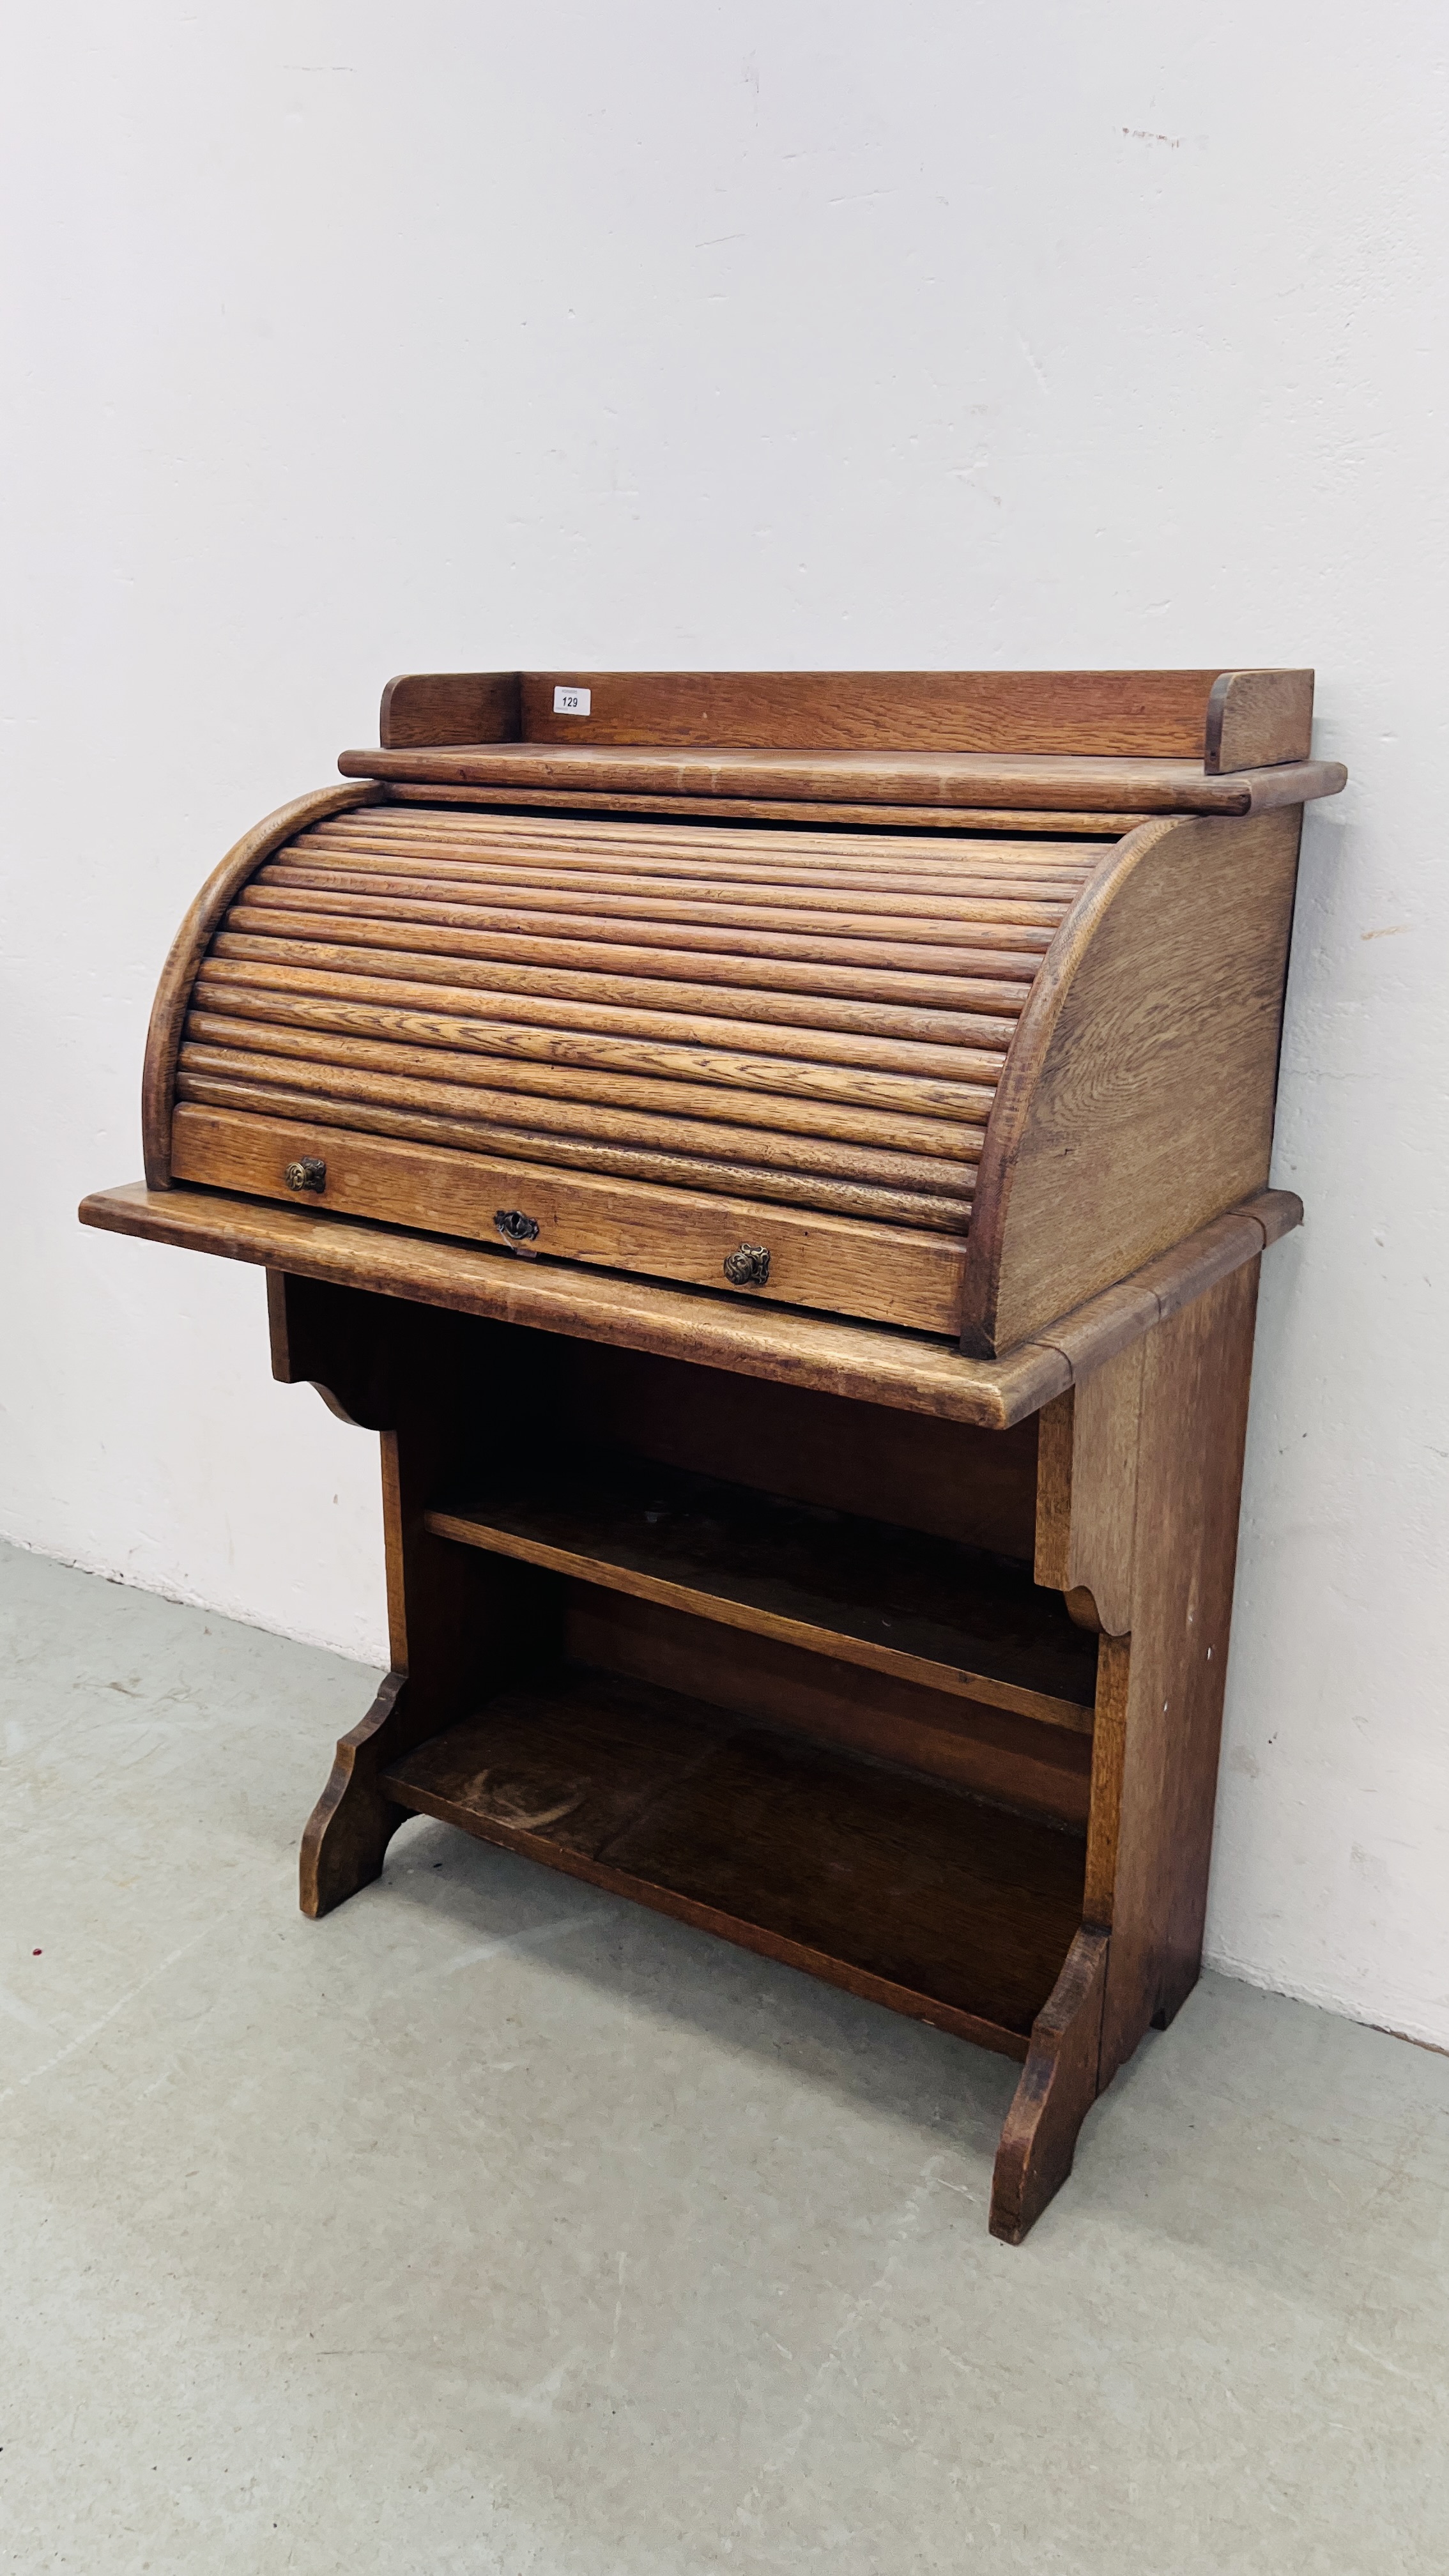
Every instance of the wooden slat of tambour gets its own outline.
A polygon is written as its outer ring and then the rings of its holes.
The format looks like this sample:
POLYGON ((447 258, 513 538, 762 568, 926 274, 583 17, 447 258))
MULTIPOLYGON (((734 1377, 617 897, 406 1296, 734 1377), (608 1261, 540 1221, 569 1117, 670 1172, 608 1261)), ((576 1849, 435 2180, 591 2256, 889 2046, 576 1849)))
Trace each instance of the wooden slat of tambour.
POLYGON ((347 1104, 254 1084, 222 1082, 183 1071, 177 1077, 177 1099, 205 1108, 246 1112, 329 1127, 517 1159, 522 1166, 552 1163, 569 1169, 719 1194, 782 1201, 794 1207, 960 1237, 966 1232, 967 1202, 803 1176, 760 1165, 736 1165, 667 1151, 655 1154, 567 1137, 488 1128, 485 1124, 369 1106, 364 1120, 347 1104))
POLYGON ((468 853, 506 859, 611 866, 639 854, 653 867, 703 869, 764 868, 809 877, 819 871, 930 875, 933 879, 1017 871, 1036 876, 1089 871, 1120 835, 1108 835, 1100 843, 985 837, 727 829, 694 825, 674 831, 652 820, 636 823, 579 818, 529 820, 489 814, 471 831, 468 817, 450 812, 435 821, 401 823, 386 809, 365 807, 307 826, 289 847, 350 847, 468 853))
MULTIPOLYGON (((616 811, 593 814, 531 806, 519 809, 473 807, 467 799, 419 802, 379 782, 371 799, 361 798, 341 817, 364 828, 399 834, 455 831, 463 835, 581 845, 657 839, 661 847, 789 847, 805 854, 833 848, 912 856, 920 849, 938 860, 948 854, 934 826, 934 809, 914 808, 914 824, 864 828, 838 822, 833 808, 819 807, 809 823, 781 828, 772 821, 743 822, 693 802, 684 813, 664 817, 616 811)), ((1004 834, 961 827, 951 836, 951 846, 988 848, 1003 837, 1038 851, 1051 847, 1052 836, 1037 830, 1034 816, 1024 816, 1022 827, 1004 834)), ((1055 837, 1063 849, 1077 850, 1077 835, 1065 832, 1055 837)), ((1111 826, 1096 826, 1093 837, 1107 841, 1117 836, 1111 826)), ((319 829, 338 818, 321 817, 302 828, 319 829)))
MULTIPOLYGON (((182 1070, 210 1083, 225 1081, 287 1092, 287 1114, 311 1102, 320 1116, 325 1101, 391 1107, 463 1128, 494 1150, 523 1154, 531 1150, 528 1141, 512 1142, 508 1130, 543 1139, 587 1138, 657 1157, 673 1151, 704 1161, 860 1182, 873 1188, 896 1188, 934 1197, 972 1197, 985 1131, 942 1127, 941 1142, 952 1146, 949 1158, 896 1153, 884 1146, 834 1141, 797 1130, 731 1121, 721 1113, 708 1120, 624 1110, 590 1100, 568 1101, 534 1093, 422 1084, 391 1071, 386 1079, 341 1065, 317 1080, 313 1064, 263 1054, 208 1050, 199 1040, 184 1051, 182 1070)), ((360 1130, 369 1120, 354 1114, 343 1122, 360 1130)), ((190 1095, 223 1104, 211 1090, 190 1095)), ((757 1179, 754 1194, 770 1194, 757 1179)))
POLYGON ((568 911, 625 903, 649 918, 728 919, 732 911, 763 928, 811 927, 834 935, 899 922, 907 936, 922 937, 934 923, 956 931, 980 922, 1052 931, 1089 881, 1045 881, 1039 886, 1005 876, 970 887, 932 888, 874 880, 868 885, 774 880, 625 868, 597 871, 427 860, 350 851, 282 857, 257 873, 252 886, 322 886, 372 894, 393 891, 407 899, 568 911))
POLYGON ((795 909, 772 913, 746 905, 714 904, 600 891, 596 888, 539 899, 537 892, 433 885, 429 882, 384 878, 328 884, 320 871, 291 871, 251 884, 242 900, 248 909, 311 911, 357 919, 396 918, 456 927, 596 935, 599 922, 621 922, 633 938, 657 940, 667 931, 673 944, 749 945, 749 953, 828 957, 856 963, 862 955, 879 957, 881 944, 909 952, 912 965, 929 967, 938 957, 945 971, 959 970, 963 956, 989 952, 998 973, 1002 955, 1018 956, 1024 971, 1033 971, 1054 935, 1055 922, 1000 921, 963 907, 957 917, 888 915, 871 921, 869 940, 846 929, 846 913, 816 915, 795 909))
POLYGON ((953 917, 960 906, 973 911, 978 904, 1046 905, 1058 910, 1073 901, 1094 870, 1077 877, 1058 871, 1036 875, 1015 869, 958 873, 938 881, 922 870, 905 874, 820 869, 809 874, 720 863, 716 871, 697 860, 666 866, 611 854, 609 867, 578 866, 546 853, 535 859, 490 854, 471 857, 456 852, 384 851, 346 844, 306 847, 296 844, 268 866, 262 882, 303 867, 340 867, 399 879, 413 874, 438 884, 478 884, 489 890, 544 888, 580 893, 585 889, 743 903, 751 907, 798 907, 839 912, 869 898, 868 909, 953 917))
POLYGON ((961 1165, 951 1193, 892 1188, 873 1181, 803 1169, 779 1156, 769 1162, 690 1154, 681 1146, 640 1136, 634 1143, 567 1131, 450 1118, 405 1106, 352 1102, 181 1070, 177 1098, 205 1108, 247 1112, 307 1123, 309 1133, 333 1128, 441 1147, 533 1167, 544 1164, 737 1199, 778 1202, 804 1213, 824 1212, 907 1229, 965 1237, 976 1167, 961 1165))
POLYGON ((247 832, 227 852, 190 905, 164 962, 149 1021, 142 1078, 141 1121, 146 1174, 149 1185, 164 1190, 171 1181, 172 1080, 177 1042, 197 969, 225 907, 265 858, 316 815, 369 801, 368 790, 354 797, 329 788, 289 801, 247 832))
POLYGON ((877 1104, 865 1109, 802 1098, 796 1091, 759 1093, 728 1087, 599 1072, 583 1065, 512 1061, 486 1052, 466 1052, 325 1032, 193 1010, 186 1023, 186 1036, 198 1044, 244 1052, 257 1061, 270 1054, 328 1066, 349 1064, 410 1079, 447 1081, 547 1098, 585 1101, 758 1126, 775 1131, 888 1146, 897 1151, 978 1159, 994 1089, 962 1087, 981 1124, 956 1123, 892 1112, 877 1104))
POLYGON ((959 1159, 943 1151, 934 1156, 903 1153, 880 1146, 796 1135, 768 1127, 691 1118, 680 1113, 625 1109, 595 1100, 547 1098, 401 1074, 393 1066, 382 1071, 219 1047, 188 1037, 179 1055, 182 1072, 231 1082, 265 1083, 301 1097, 327 1098, 423 1112, 494 1131, 535 1127, 541 1135, 588 1137, 660 1153, 670 1149, 738 1164, 755 1163, 931 1194, 969 1196, 973 1183, 959 1159))
MULTIPOLYGON (((671 1038, 683 1044, 710 1043, 713 1023, 739 1020, 746 1029, 719 1033, 723 1042, 792 1055, 798 1042, 786 1033, 809 1029, 811 1053, 826 1061, 857 1062, 910 1071, 917 1068, 917 1049, 1006 1050, 1015 1034, 1017 1014, 903 1008, 821 995, 811 996, 654 979, 476 965, 472 961, 409 955, 405 961, 345 948, 328 952, 325 964, 293 963, 282 957, 280 942, 247 942, 257 955, 242 957, 229 952, 208 959, 200 974, 252 985, 462 1013, 671 1038)), ((920 1069, 950 1074, 952 1068, 937 1061, 920 1069)))
POLYGON ((467 980, 457 971, 476 960, 480 976, 493 990, 548 989, 539 979, 548 973, 587 974, 615 985, 620 979, 696 980, 699 984, 743 988, 758 997, 780 990, 798 995, 976 1010, 1017 1018, 1027 1001, 1031 979, 979 978, 773 962, 766 980, 757 961, 707 953, 655 950, 603 941, 584 943, 539 939, 502 942, 461 932, 436 935, 405 925, 390 937, 387 924, 371 924, 355 943, 335 936, 262 938, 223 929, 213 940, 212 955, 348 971, 354 957, 360 972, 386 972, 396 951, 405 953, 413 973, 426 975, 431 960, 446 964, 455 981, 467 980))
POLYGON ((716 872, 697 860, 665 866, 611 854, 609 868, 576 866, 547 853, 533 859, 490 854, 472 858, 456 852, 382 851, 342 844, 304 848, 296 844, 266 872, 321 865, 402 878, 412 873, 439 884, 478 884, 489 890, 544 888, 581 893, 586 889, 737 902, 757 906, 845 910, 867 896, 876 899, 873 909, 953 916, 959 908, 998 902, 1061 908, 1072 902, 1096 870, 1084 871, 1080 878, 1056 871, 1036 875, 1015 869, 955 875, 940 882, 921 870, 905 874, 821 869, 811 874, 720 864, 716 872))
POLYGON ((741 953, 796 955, 796 941, 823 942, 824 959, 863 947, 875 958, 899 948, 940 954, 940 966, 925 971, 961 972, 959 952, 992 951, 992 971, 1000 973, 999 954, 1020 953, 1025 973, 1034 973, 1070 902, 1030 906, 1034 919, 962 902, 861 916, 856 900, 818 907, 801 900, 766 906, 740 899, 640 886, 598 887, 588 879, 560 889, 497 885, 470 878, 452 881, 337 870, 285 869, 259 876, 236 901, 269 909, 400 919, 523 935, 655 940, 663 930, 677 934, 672 944, 690 947, 706 936, 741 953))
MULTIPOLYGON (((538 916, 447 904, 347 896, 314 898, 263 887, 230 908, 226 927, 242 935, 353 939, 369 945, 397 929, 396 945, 407 945, 403 931, 416 930, 417 945, 433 953, 499 956, 528 962, 538 946, 552 954, 566 938, 588 952, 609 943, 614 916, 602 902, 596 915, 538 916)), ((660 948, 673 955, 759 959, 762 983, 780 963, 879 968, 883 955, 892 959, 892 973, 978 977, 1030 983, 1050 942, 1044 935, 1036 947, 963 945, 959 948, 896 938, 886 942, 660 921, 630 919, 613 936, 627 936, 631 948, 660 948)))
MULTIPOLYGON (((965 1049, 883 1046, 856 1056, 828 1056, 828 1029, 810 1032, 810 1056, 748 1053, 723 1041, 754 1035, 747 1024, 714 1023, 714 1042, 700 1024, 666 1018, 658 1031, 629 1012, 591 1012, 587 1024, 562 1026, 547 1005, 537 1005, 531 1020, 511 996, 513 1019, 418 1008, 429 987, 357 987, 348 979, 309 975, 280 990, 256 966, 216 967, 195 979, 198 1006, 284 1028, 335 1030, 360 1038, 395 1038, 406 1046, 462 1046, 523 1064, 579 1065, 666 1082, 711 1082, 757 1092, 778 1092, 783 1081, 808 1100, 841 1100, 931 1119, 973 1115, 983 1087, 995 1087, 1002 1058, 965 1049), (415 992, 412 1006, 391 998, 415 992)), ((472 1006, 472 993, 453 997, 472 1006)))
MULTIPOLYGON (((748 824, 694 805, 681 817, 621 812, 590 814, 534 808, 525 810, 361 801, 339 817, 321 817, 302 828, 323 833, 331 827, 399 842, 452 840, 468 846, 609 850, 644 843, 656 846, 660 857, 691 851, 715 859, 733 850, 743 859, 776 857, 806 867, 824 857, 833 862, 942 867, 979 857, 992 862, 1018 855, 1026 865, 1091 864, 1092 850, 1077 832, 938 830, 934 815, 916 809, 920 827, 855 828, 837 823, 834 812, 821 807, 811 825, 748 824)), ((1122 835, 1111 825, 1094 829, 1092 841, 1107 845, 1122 835)))
POLYGON ((742 1082, 753 1090, 780 1090, 781 1066, 822 1100, 878 1099, 924 1115, 952 1115, 963 1083, 997 1080, 1014 1029, 1011 1021, 958 1017, 958 1045, 875 1036, 867 1030, 822 1028, 800 1012, 776 1023, 684 1010, 633 1010, 613 1002, 571 1002, 564 1016, 551 994, 493 994, 396 976, 342 974, 235 958, 205 958, 195 991, 212 1008, 285 1021, 295 1009, 305 1028, 346 1028, 367 1037, 386 1027, 422 1046, 466 1046, 483 1040, 498 1054, 541 1056, 555 1064, 595 1064, 699 1082, 742 1082))
MULTIPOLYGON (((409 1147, 443 1148, 471 1206, 466 1170, 576 1173, 581 1189, 652 1187, 901 1230, 899 1241, 964 1243, 986 1126, 1013 1029, 1064 917, 1104 859, 1103 845, 999 843, 671 823, 377 806, 298 836, 240 890, 199 974, 176 1080, 189 1119, 215 1119, 215 1153, 188 1124, 189 1177, 228 1178, 248 1119, 257 1138, 316 1132, 362 1213, 393 1171, 355 1162, 369 1134, 394 1158, 409 1147)), ((822 1273, 789 1292, 817 1303, 822 1273)), ((604 1236, 585 1257, 611 1257, 604 1236)))
POLYGON ((663 921, 729 923, 765 931, 797 930, 835 937, 903 938, 930 943, 937 934, 949 943, 965 941, 985 927, 1051 935, 1082 890, 1073 884, 1053 885, 1042 892, 1003 879, 981 892, 957 889, 926 891, 874 884, 867 888, 660 875, 641 869, 608 876, 552 869, 488 871, 345 855, 275 863, 259 873, 246 892, 248 900, 262 888, 343 893, 520 912, 605 914, 663 921))
POLYGON ((983 924, 1051 933, 1078 897, 1082 887, 1054 881, 1040 891, 1016 880, 1000 879, 981 889, 932 890, 873 883, 867 887, 728 879, 632 870, 603 874, 550 868, 528 871, 402 861, 351 853, 281 861, 259 873, 248 893, 262 886, 396 895, 405 900, 558 912, 628 909, 643 918, 726 923, 736 916, 742 926, 770 930, 802 929, 830 936, 888 936, 896 923, 903 937, 929 940, 936 926, 949 938, 959 938, 983 924))
POLYGON ((608 864, 637 851, 658 866, 785 868, 806 876, 821 868, 947 875, 979 867, 986 871, 1021 869, 1036 874, 1089 869, 1120 835, 1110 832, 1091 845, 1073 838, 851 832, 713 827, 701 820, 673 828, 657 819, 484 815, 438 810, 434 816, 401 815, 400 809, 364 806, 306 827, 296 840, 307 845, 470 850, 526 859, 547 856, 582 864, 608 864))
MULTIPOLYGON (((867 916, 882 937, 899 925, 904 935, 921 936, 920 923, 952 935, 964 923, 1054 931, 1073 897, 1067 892, 1048 900, 983 896, 901 896, 871 892, 756 887, 698 878, 657 879, 642 893, 638 874, 599 874, 586 878, 589 894, 613 911, 651 917, 756 922, 763 927, 833 931, 842 914, 867 916)), ((450 869, 434 861, 383 858, 326 863, 287 856, 262 867, 247 891, 253 899, 262 888, 290 887, 426 900, 565 912, 578 909, 582 894, 581 877, 554 870, 490 872, 479 862, 460 863, 450 869)))
POLYGON ((1090 862, 1065 849, 1038 853, 1003 847, 993 851, 982 845, 966 854, 924 851, 907 856, 876 843, 851 852, 826 845, 814 852, 798 853, 778 846, 706 848, 687 844, 670 850, 623 841, 595 851, 568 840, 509 843, 490 838, 473 846, 452 831, 431 841, 419 836, 380 835, 358 826, 346 832, 317 831, 300 836, 286 847, 301 856, 362 853, 380 858, 392 855, 501 868, 531 869, 545 866, 589 875, 624 868, 661 876, 704 876, 706 881, 748 879, 761 883, 895 885, 945 893, 965 885, 1017 881, 1027 888, 1080 883, 1101 862, 1102 851, 1094 849, 1090 862))
MULTIPOLYGON (((993 850, 1004 841, 1040 857, 1055 846, 1077 863, 1083 854, 1075 831, 1052 836, 1037 830, 1034 817, 1023 817, 1024 830, 980 832, 964 825, 945 838, 935 828, 934 813, 916 807, 913 824, 864 828, 838 823, 834 810, 819 807, 810 822, 781 828, 774 822, 742 822, 730 815, 721 820, 710 808, 692 803, 685 813, 663 817, 615 811, 593 814, 534 807, 477 809, 466 801, 418 803, 380 785, 372 800, 359 800, 340 820, 393 836, 441 834, 518 842, 605 846, 645 840, 666 849, 785 851, 806 859, 823 851, 873 854, 878 862, 925 855, 935 864, 945 863, 953 851, 993 850)), ((1095 826, 1093 837, 1106 842, 1120 836, 1111 825, 1095 826)), ((324 829, 337 817, 324 817, 304 829, 324 829)))

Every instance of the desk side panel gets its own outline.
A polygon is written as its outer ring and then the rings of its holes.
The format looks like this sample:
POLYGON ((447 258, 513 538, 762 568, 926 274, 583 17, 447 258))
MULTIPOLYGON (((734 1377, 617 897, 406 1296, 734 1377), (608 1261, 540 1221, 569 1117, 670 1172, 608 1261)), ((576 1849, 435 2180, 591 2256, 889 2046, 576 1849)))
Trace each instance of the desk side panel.
POLYGON ((1150 824, 1127 838, 1078 901, 1034 990, 997 1093, 974 1202, 963 1303, 963 1348, 978 1357, 1006 1352, 1265 1187, 1271 1152, 1281 1023, 1302 811, 1292 807, 1259 818, 1150 824))

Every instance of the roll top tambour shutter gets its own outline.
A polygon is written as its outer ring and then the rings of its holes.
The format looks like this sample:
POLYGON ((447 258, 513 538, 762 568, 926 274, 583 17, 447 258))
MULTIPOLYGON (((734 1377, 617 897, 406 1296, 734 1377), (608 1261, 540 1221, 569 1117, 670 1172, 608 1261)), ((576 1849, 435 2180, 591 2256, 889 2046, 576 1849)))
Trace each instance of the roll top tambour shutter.
POLYGON ((1101 843, 518 816, 390 802, 335 815, 303 830, 264 861, 225 913, 198 971, 177 1065, 175 1133, 185 1176, 283 1188, 257 1161, 258 1134, 316 1135, 315 1158, 346 1162, 352 1210, 494 1239, 497 1192, 548 1202, 537 1249, 721 1284, 720 1264, 698 1250, 709 1200, 727 1252, 754 1209, 753 1233, 799 1248, 807 1238, 783 1213, 819 1218, 809 1261, 787 1254, 770 1279, 770 1294, 947 1329, 949 1254, 963 1247, 987 1119, 1015 1026, 1059 923, 1103 853, 1101 843), (476 1221, 407 1197, 406 1170, 435 1183, 442 1164, 344 1154, 344 1137, 479 1158, 476 1221), (933 1281, 920 1316, 860 1294, 860 1242, 847 1258, 840 1227, 866 1228, 880 1258, 933 1281), (372 1170, 385 1173, 387 1205, 368 1205, 372 1170), (671 1205, 689 1253, 669 1253, 671 1205), (573 1207, 587 1209, 586 1241, 569 1234, 573 1207), (582 1198, 568 1176, 616 1185, 582 1198))

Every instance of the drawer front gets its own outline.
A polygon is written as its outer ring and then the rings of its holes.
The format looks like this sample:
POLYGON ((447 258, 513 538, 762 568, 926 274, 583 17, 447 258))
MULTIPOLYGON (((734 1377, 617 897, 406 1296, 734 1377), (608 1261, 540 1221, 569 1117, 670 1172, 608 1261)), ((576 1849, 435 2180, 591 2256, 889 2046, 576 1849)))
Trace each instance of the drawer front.
POLYGON ((198 971, 176 1067, 173 1171, 269 1192, 281 1134, 289 1161, 327 1162, 326 1205, 488 1241, 499 1211, 548 1209, 535 1250, 949 1332, 985 1129, 1009 1043, 1056 928, 1102 854, 1095 845, 501 814, 391 802, 320 819, 264 860, 224 916, 198 971), (767 1282, 723 1269, 742 1247, 770 1252, 767 1282))
POLYGON ((502 1256, 562 1258, 937 1333, 954 1332, 959 1314, 965 1239, 907 1232, 753 1202, 633 1184, 515 1161, 356 1134, 340 1127, 182 1106, 172 1126, 174 1177, 497 1245, 502 1256))

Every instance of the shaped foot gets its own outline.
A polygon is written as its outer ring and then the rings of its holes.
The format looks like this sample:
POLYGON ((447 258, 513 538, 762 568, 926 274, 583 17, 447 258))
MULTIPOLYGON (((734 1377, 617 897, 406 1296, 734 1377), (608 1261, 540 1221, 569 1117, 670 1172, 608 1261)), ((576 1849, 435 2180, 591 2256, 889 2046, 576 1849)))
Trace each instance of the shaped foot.
POLYGON ((339 1743, 330 1779, 305 1828, 300 1855, 300 1908, 309 1918, 319 1918, 380 1875, 388 1842, 409 1812, 383 1795, 377 1781, 387 1762, 412 1742, 407 1726, 408 1677, 397 1670, 388 1674, 364 1721, 339 1743))
POLYGON ((1071 2171, 1078 2131, 1096 2096, 1109 1935, 1083 1929, 1076 1934, 1053 1993, 1034 2024, 1029 2053, 1002 2132, 994 2168, 990 2233, 1010 2244, 1020 2243, 1071 2171))

